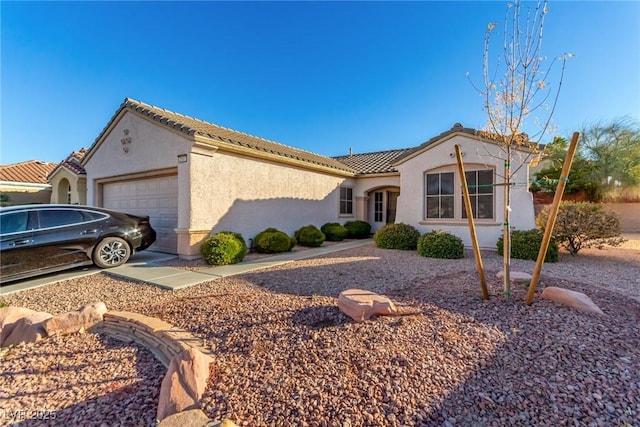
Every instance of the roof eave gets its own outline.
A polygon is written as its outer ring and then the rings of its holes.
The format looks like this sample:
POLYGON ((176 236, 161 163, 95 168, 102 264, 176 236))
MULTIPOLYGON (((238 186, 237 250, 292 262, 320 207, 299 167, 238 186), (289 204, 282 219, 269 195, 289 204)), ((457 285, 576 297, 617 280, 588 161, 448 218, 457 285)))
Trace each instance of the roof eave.
POLYGON ((248 157, 294 166, 305 169, 346 177, 352 177, 356 176, 356 172, 352 170, 340 169, 329 166, 288 157, 266 151, 259 151, 253 148, 240 146, 217 139, 208 137, 197 133, 194 137, 195 142, 208 144, 220 151, 242 155, 248 157))

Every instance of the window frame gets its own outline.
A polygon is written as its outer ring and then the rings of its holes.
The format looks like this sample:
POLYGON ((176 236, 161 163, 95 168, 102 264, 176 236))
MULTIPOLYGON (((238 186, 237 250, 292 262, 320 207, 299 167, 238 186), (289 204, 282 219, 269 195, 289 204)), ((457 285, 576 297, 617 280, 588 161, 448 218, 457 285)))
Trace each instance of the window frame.
POLYGON ((443 171, 439 172, 425 172, 424 183, 425 187, 424 220, 450 220, 455 219, 455 172, 447 171, 443 171), (438 216, 429 216, 430 212, 429 205, 430 200, 437 200, 437 210, 438 216), (437 192, 433 193, 430 189, 429 178, 437 176, 437 192), (451 178, 451 186, 450 191, 443 191, 443 177, 451 178), (443 201, 452 202, 451 208, 443 207, 443 201), (444 212, 448 214, 450 210, 450 216, 443 216, 444 212))
POLYGON ((375 191, 374 194, 374 222, 380 223, 384 222, 384 193, 381 191, 375 191))
POLYGON ((339 203, 338 212, 340 216, 354 216, 353 209, 353 188, 346 186, 339 186, 339 203))
MULTIPOLYGON (((469 174, 475 174, 474 181, 476 186, 470 189, 469 194, 472 207, 473 217, 476 220, 495 220, 495 194, 494 171, 491 169, 474 169, 472 170, 466 170, 465 174, 467 178, 467 184, 469 187, 469 174), (491 201, 491 217, 479 217, 480 209, 478 209, 478 202, 481 197, 483 198, 490 197, 491 201), (480 181, 480 173, 485 173, 490 171, 491 175, 490 191, 482 191, 488 188, 483 186, 489 184, 478 184, 480 181)), ((464 196, 461 191, 461 218, 467 220, 468 218, 463 198, 464 196)))
MULTIPOLYGON (((462 181, 456 165, 448 165, 423 171, 423 210, 421 223, 428 224, 434 224, 438 223, 447 224, 456 224, 468 222, 466 215, 463 215, 464 209, 464 204, 462 186, 462 181), (453 217, 429 217, 427 197, 442 197, 442 195, 428 194, 428 175, 436 175, 449 174, 453 174, 453 195, 444 193, 445 197, 453 197, 453 217)), ((496 182, 495 167, 490 165, 475 164, 468 165, 465 174, 475 173, 477 178, 479 172, 487 171, 491 171, 491 193, 481 193, 480 196, 491 196, 491 218, 477 218, 478 210, 474 208, 472 199, 472 206, 476 223, 480 225, 493 225, 497 224, 496 200, 497 196, 496 191, 496 182)))

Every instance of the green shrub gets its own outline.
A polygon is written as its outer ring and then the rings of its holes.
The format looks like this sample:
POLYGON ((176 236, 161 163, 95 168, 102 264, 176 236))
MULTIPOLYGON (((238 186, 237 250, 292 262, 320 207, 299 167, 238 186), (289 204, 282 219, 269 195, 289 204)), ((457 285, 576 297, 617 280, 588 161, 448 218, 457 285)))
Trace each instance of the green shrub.
MULTIPOLYGON (((543 237, 543 233, 537 229, 532 229, 527 231, 521 230, 516 230, 511 232, 511 257, 516 259, 537 260, 538 255, 543 237)), ((551 238, 545 257, 545 262, 558 262, 558 245, 555 239, 551 238)), ((502 236, 498 239, 497 246, 499 255, 504 255, 504 240, 502 236)))
POLYGON ((412 226, 404 223, 399 223, 397 224, 387 224, 377 231, 374 235, 374 241, 377 247, 385 249, 391 249, 412 250, 416 249, 418 240, 420 236, 419 232, 412 226))
POLYGON ((371 233, 371 225, 364 221, 357 220, 355 221, 347 221, 344 225, 348 232, 348 238, 361 239, 370 237, 371 233))
POLYGON ((462 240, 458 237, 446 232, 439 230, 435 230, 421 236, 418 241, 417 246, 418 252, 421 256, 433 258, 454 259, 459 259, 464 257, 464 246, 462 240))
POLYGON ((0 300, 0 308, 6 307, 9 306, 9 303, 6 302, 2 300, 0 300))
POLYGON ((262 253, 278 253, 290 251, 296 244, 295 239, 291 237, 284 232, 274 228, 268 228, 255 236, 253 244, 256 251, 262 253))
POLYGON ((338 223, 326 223, 321 227, 321 231, 325 234, 327 241, 341 241, 345 239, 348 235, 348 231, 345 227, 338 223))
POLYGON ((317 247, 321 246, 324 242, 326 237, 324 233, 315 226, 313 225, 308 225, 301 228, 295 232, 295 237, 297 241, 300 245, 311 247, 317 247))
POLYGON ((243 260, 247 252, 247 247, 244 238, 238 233, 223 231, 213 235, 204 241, 200 247, 200 252, 206 262, 211 265, 225 265, 238 263, 243 260))
MULTIPOLYGON (((583 248, 596 247, 601 248, 605 245, 618 246, 625 241, 621 236, 619 217, 615 212, 604 210, 601 204, 582 202, 562 202, 559 207, 557 219, 553 231, 553 237, 574 256, 583 248)), ((546 206, 535 220, 537 224, 544 232, 551 206, 546 206)))

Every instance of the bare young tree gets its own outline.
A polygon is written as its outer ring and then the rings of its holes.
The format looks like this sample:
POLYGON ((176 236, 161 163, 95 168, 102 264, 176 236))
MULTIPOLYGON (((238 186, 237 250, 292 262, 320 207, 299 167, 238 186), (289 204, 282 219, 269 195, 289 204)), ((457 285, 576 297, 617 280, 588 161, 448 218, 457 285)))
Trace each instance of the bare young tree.
POLYGON ((498 27, 497 23, 489 23, 484 40, 482 85, 471 83, 483 98, 483 110, 487 113, 488 119, 482 137, 497 143, 501 147, 499 158, 504 161, 504 171, 495 174, 501 178, 504 192, 503 220, 504 254, 503 268, 504 278, 504 296, 507 300, 510 296, 511 238, 510 234, 511 200, 511 188, 518 170, 540 153, 541 141, 550 130, 551 120, 557 103, 564 74, 566 62, 573 55, 567 54, 549 61, 542 53, 543 30, 549 10, 547 0, 539 0, 530 6, 525 6, 520 0, 508 4, 505 15, 501 51, 493 58, 495 44, 494 37, 498 27), (512 164, 516 155, 520 157, 519 167, 512 169, 512 164), (559 62, 561 66, 559 72, 553 73, 559 62))

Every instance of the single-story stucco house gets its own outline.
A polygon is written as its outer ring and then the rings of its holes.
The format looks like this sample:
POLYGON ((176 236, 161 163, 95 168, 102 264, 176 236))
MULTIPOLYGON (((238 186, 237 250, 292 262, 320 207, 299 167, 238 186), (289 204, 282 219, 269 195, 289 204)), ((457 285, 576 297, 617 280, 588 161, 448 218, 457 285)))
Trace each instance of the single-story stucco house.
MULTIPOLYGON (((211 232, 227 230, 241 233, 248 240, 267 227, 275 227, 290 233, 307 224, 322 225, 327 222, 344 222, 358 219, 368 221, 375 231, 387 222, 403 222, 414 226, 423 233, 436 229, 446 230, 462 238, 466 245, 470 245, 468 226, 463 207, 460 179, 454 153, 454 144, 461 145, 469 184, 478 184, 472 196, 480 246, 493 249, 502 231, 502 187, 491 186, 501 182, 500 173, 503 163, 499 145, 480 137, 478 131, 458 125, 416 147, 331 158, 236 131, 130 99, 125 99, 83 158, 81 164, 86 172, 87 204, 138 214, 150 215, 153 227, 158 231, 158 240, 153 249, 190 257, 198 254, 200 244, 211 232)), ((532 197, 525 185, 512 188, 512 226, 517 229, 534 228, 534 211, 532 197)), ((526 182, 528 165, 524 164, 519 173, 526 182)), ((514 169, 520 166, 517 159, 514 169)))
POLYGON ((0 193, 7 197, 9 201, 3 202, 4 206, 38 203, 48 203, 51 197, 52 189, 50 184, 47 179, 48 174, 56 168, 57 164, 38 160, 30 160, 22 162, 0 166, 0 193))

